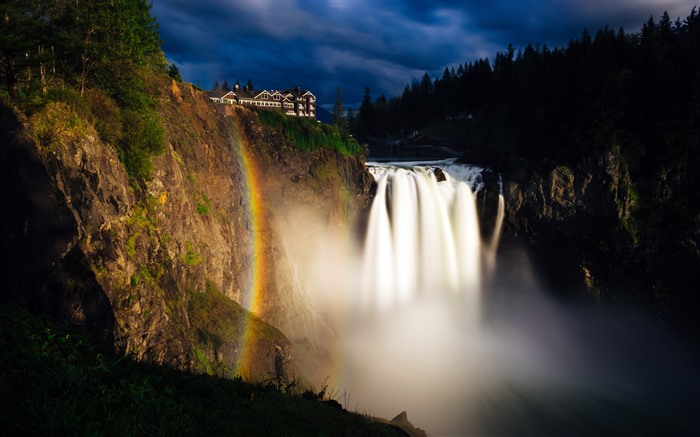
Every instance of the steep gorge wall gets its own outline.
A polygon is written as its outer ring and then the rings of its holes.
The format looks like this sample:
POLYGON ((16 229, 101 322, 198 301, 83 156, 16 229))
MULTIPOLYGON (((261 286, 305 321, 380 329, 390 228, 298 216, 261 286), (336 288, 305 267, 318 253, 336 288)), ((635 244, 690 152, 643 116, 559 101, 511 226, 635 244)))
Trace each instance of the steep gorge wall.
POLYGON ((289 268, 271 218, 285 214, 289 207, 307 201, 334 226, 349 224, 367 201, 368 179, 361 158, 344 157, 328 151, 304 153, 262 127, 253 112, 243 108, 218 108, 192 86, 164 81, 159 110, 166 124, 167 151, 154 159, 153 178, 140 187, 130 181, 119 161, 115 146, 103 143, 91 127, 82 132, 62 131, 48 147, 38 146, 32 134, 32 122, 7 106, 2 108, 2 183, 9 199, 10 211, 3 218, 3 272, 8 284, 2 295, 3 301, 24 301, 39 310, 80 325, 102 339, 143 360, 232 375, 236 373, 259 379, 294 370, 290 342, 276 326, 283 321, 279 307, 290 286, 287 276, 274 273, 289 268), (254 244, 268 269, 260 288, 263 295, 257 318, 240 307, 248 302, 253 284, 254 244), (264 206, 256 213, 250 184, 249 166, 255 166, 263 180, 255 194, 264 206))
POLYGON ((315 256, 316 245, 323 242, 324 234, 340 233, 357 237, 362 233, 362 220, 370 206, 373 178, 365 169, 363 156, 346 156, 332 150, 322 149, 311 152, 301 152, 290 140, 284 131, 264 128, 257 121, 254 113, 239 106, 221 105, 216 108, 228 118, 235 120, 251 164, 256 194, 263 200, 257 213, 259 232, 262 236, 259 248, 268 268, 260 304, 261 317, 278 327, 287 335, 296 340, 327 329, 314 311, 303 282, 309 278, 304 276, 302 262, 315 256))
POLYGON ((673 213, 673 205, 648 203, 653 196, 638 191, 652 187, 678 199, 682 198, 671 177, 666 180, 633 180, 619 146, 612 146, 603 153, 591 156, 574 166, 558 165, 545 174, 527 174, 523 171, 515 171, 503 178, 507 207, 505 235, 507 241, 524 243, 541 274, 560 295, 587 297, 604 304, 629 302, 646 309, 688 332, 700 313, 699 302, 693 290, 692 279, 700 267, 700 253, 697 249, 700 239, 699 216, 690 226, 679 229, 664 224, 670 222, 663 217, 673 213))

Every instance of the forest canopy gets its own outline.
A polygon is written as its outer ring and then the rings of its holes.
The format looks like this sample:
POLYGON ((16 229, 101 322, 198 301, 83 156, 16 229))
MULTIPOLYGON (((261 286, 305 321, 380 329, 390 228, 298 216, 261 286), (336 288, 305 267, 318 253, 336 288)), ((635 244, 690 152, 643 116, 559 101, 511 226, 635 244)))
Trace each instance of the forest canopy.
POLYGON ((168 66, 162 51, 156 20, 151 14, 151 3, 145 0, 5 0, 0 5, 0 73, 3 87, 0 95, 21 106, 28 114, 46 118, 53 102, 61 101, 84 118, 91 118, 103 140, 119 145, 120 156, 131 176, 139 179, 148 178, 151 169, 150 156, 161 151, 164 143, 164 131, 160 117, 155 108, 155 91, 150 84, 155 74, 167 74, 168 66))
POLYGON ((542 45, 530 45, 517 52, 511 44, 505 52, 496 53, 494 60, 480 59, 452 68, 445 68, 441 78, 431 78, 427 73, 419 80, 405 86, 402 96, 389 99, 382 95, 373 100, 368 87, 357 116, 352 122, 353 133, 361 140, 376 137, 397 136, 440 123, 462 124, 461 135, 452 145, 475 151, 479 161, 504 169, 522 166, 536 168, 549 162, 572 163, 593 152, 617 143, 632 155, 645 156, 650 159, 674 160, 685 163, 698 158, 689 156, 692 148, 697 154, 700 128, 700 16, 694 7, 687 18, 673 22, 666 12, 657 22, 651 16, 638 34, 604 27, 592 34, 584 29, 580 38, 569 40, 567 47, 553 48, 542 45))

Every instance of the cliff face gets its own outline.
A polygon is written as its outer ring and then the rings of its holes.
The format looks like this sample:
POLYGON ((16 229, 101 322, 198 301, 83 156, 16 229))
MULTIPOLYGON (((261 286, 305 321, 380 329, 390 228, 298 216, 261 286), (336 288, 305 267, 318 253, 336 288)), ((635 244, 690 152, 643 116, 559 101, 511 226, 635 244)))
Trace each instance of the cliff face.
POLYGON ((557 166, 545 175, 527 175, 521 171, 515 171, 506 178, 504 186, 507 205, 505 233, 507 238, 524 242, 531 250, 532 256, 541 273, 560 291, 589 296, 602 303, 630 301, 640 304, 665 317, 687 326, 698 313, 698 301, 690 291, 688 279, 700 268, 700 254, 697 250, 700 232, 697 219, 687 227, 675 229, 665 217, 672 213, 673 206, 661 200, 658 205, 644 203, 638 190, 654 186, 658 192, 667 192, 676 199, 680 198, 672 180, 633 181, 619 147, 611 147, 605 153, 590 157, 574 166, 557 166))
POLYGON ((619 150, 611 150, 604 155, 581 163, 575 168, 559 165, 544 176, 527 176, 523 173, 515 172, 505 184, 508 225, 506 229, 511 235, 523 237, 533 248, 537 258, 556 283, 574 283, 585 284, 596 298, 600 298, 600 291, 594 284, 594 279, 583 281, 590 273, 590 265, 596 261, 590 252, 622 220, 631 200, 621 181, 623 177, 619 164, 619 150))
POLYGON ((229 119, 234 120, 243 143, 241 148, 247 155, 252 181, 248 181, 249 196, 259 196, 261 201, 256 212, 255 233, 261 236, 258 245, 258 255, 265 259, 266 269, 263 291, 259 296, 261 317, 278 327, 290 338, 299 339, 318 336, 321 341, 328 326, 313 309, 306 287, 304 261, 314 257, 324 234, 342 233, 359 235, 365 210, 369 208, 371 200, 370 191, 374 178, 365 170, 363 157, 349 157, 324 148, 313 152, 302 152, 294 146, 283 131, 270 130, 261 126, 252 112, 237 106, 221 105, 216 108, 229 119))
POLYGON ((360 159, 343 157, 326 151, 305 154, 264 129, 253 112, 242 108, 216 108, 204 95, 181 83, 165 82, 158 109, 166 122, 167 151, 154 159, 153 179, 139 187, 129 181, 113 145, 103 143, 91 128, 61 131, 49 145, 38 146, 33 133, 35 119, 25 119, 9 107, 3 107, 2 152, 2 181, 11 205, 9 213, 2 218, 4 271, 9 286, 4 289, 3 300, 26 301, 34 307, 85 327, 88 331, 140 359, 194 369, 260 379, 292 371, 290 342, 276 326, 293 335, 293 327, 285 325, 280 306, 289 307, 290 277, 272 273, 290 268, 272 217, 284 215, 291 205, 306 201, 333 226, 348 226, 367 199, 362 187, 370 182, 360 159), (254 316, 242 309, 251 306, 252 293, 258 293, 254 316), (257 278, 255 268, 267 266, 257 278))

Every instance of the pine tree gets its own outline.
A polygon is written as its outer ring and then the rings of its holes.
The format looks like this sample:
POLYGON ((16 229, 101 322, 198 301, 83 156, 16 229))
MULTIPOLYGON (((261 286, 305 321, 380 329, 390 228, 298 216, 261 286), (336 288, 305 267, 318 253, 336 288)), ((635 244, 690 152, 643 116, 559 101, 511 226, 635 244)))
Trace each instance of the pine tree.
POLYGON ((371 92, 370 87, 366 86, 357 118, 356 129, 355 134, 358 138, 363 139, 369 135, 373 134, 374 111, 373 110, 374 106, 371 99, 371 92))
POLYGON ((347 130, 347 122, 344 111, 342 101, 342 90, 339 84, 336 90, 337 96, 332 112, 332 123, 338 130, 343 132, 347 130))
POLYGON ((177 81, 181 82, 184 80, 183 79, 178 68, 175 63, 171 63, 168 68, 168 76, 172 78, 177 81))
POLYGON ((40 62, 38 56, 40 47, 45 47, 47 42, 45 37, 48 27, 45 17, 45 9, 40 2, 33 0, 7 0, 0 3, 0 20, 2 20, 2 31, 0 31, 0 65, 8 92, 14 98, 18 98, 20 89, 19 76, 24 69, 32 69, 38 66, 40 62))

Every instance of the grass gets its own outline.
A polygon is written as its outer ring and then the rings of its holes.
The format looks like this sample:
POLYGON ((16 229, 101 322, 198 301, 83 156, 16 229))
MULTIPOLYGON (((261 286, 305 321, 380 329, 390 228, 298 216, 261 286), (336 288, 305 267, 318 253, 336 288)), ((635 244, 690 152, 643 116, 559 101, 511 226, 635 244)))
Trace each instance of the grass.
POLYGON ((282 132, 299 148, 305 151, 312 151, 323 148, 337 151, 344 155, 349 155, 362 154, 364 151, 355 139, 331 126, 309 119, 299 117, 289 116, 273 110, 267 110, 259 109, 257 112, 261 123, 271 129, 282 132))
POLYGON ((204 257, 197 252, 193 243, 187 240, 184 244, 185 248, 185 252, 179 255, 179 260, 184 264, 190 266, 195 266, 199 264, 204 261, 204 257))
POLYGON ((282 393, 270 384, 251 384, 239 379, 227 379, 181 372, 171 368, 145 364, 98 350, 90 341, 71 328, 60 326, 43 317, 33 315, 19 307, 0 305, 0 402, 3 406, 0 416, 0 427, 6 435, 285 435, 401 435, 395 428, 369 421, 365 417, 339 409, 308 395, 294 396, 282 393))
POLYGON ((87 135, 90 131, 90 127, 71 106, 63 102, 50 102, 35 114, 31 118, 33 126, 34 139, 43 150, 55 150, 66 141, 75 141, 87 135))
POLYGON ((197 213, 203 216, 207 216, 211 209, 211 204, 210 200, 206 194, 201 190, 198 195, 195 196, 196 207, 197 213))
POLYGON ((263 340, 283 344, 286 340, 283 334, 276 328, 258 319, 219 291, 211 281, 207 280, 204 291, 190 291, 187 308, 188 316, 192 330, 195 335, 196 346, 193 351, 199 365, 199 370, 212 375, 233 377, 239 375, 249 375, 250 371, 246 367, 238 368, 232 368, 226 363, 216 360, 212 361, 204 355, 203 350, 216 350, 227 344, 234 344, 248 330, 253 333, 252 337, 263 340))

